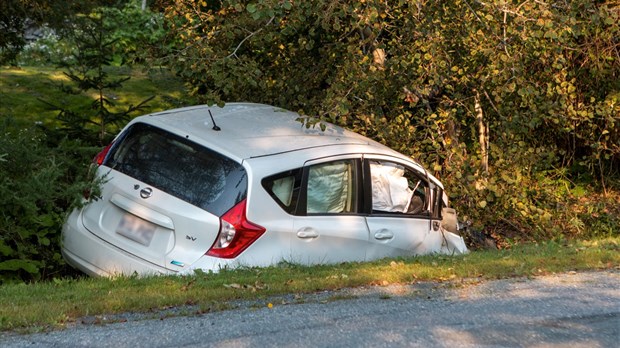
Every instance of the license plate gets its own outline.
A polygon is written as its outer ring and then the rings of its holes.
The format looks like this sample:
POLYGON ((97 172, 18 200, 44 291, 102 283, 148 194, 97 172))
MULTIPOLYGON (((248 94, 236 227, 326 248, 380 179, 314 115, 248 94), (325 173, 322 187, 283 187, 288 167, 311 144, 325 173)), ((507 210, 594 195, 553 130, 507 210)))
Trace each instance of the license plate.
POLYGON ((122 218, 117 228, 116 232, 121 235, 146 246, 149 246, 154 234, 156 227, 155 225, 134 215, 130 214, 125 214, 122 218))

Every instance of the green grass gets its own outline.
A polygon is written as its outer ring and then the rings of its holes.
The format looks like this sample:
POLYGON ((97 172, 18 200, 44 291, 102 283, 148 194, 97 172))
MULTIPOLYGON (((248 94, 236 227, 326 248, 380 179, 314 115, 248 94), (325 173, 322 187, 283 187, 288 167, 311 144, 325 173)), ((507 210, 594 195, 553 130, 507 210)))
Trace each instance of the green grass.
MULTIPOLYGON (((47 125, 54 125, 57 112, 51 110, 42 100, 50 102, 56 105, 88 105, 94 98, 88 94, 69 95, 61 91, 57 86, 70 80, 61 71, 51 67, 0 67, 0 119, 11 119, 19 127, 31 126, 36 122, 41 122, 47 125)), ((148 103, 144 113, 159 111, 192 104, 192 100, 187 97, 183 83, 166 70, 152 69, 148 71, 139 68, 133 69, 126 68, 108 67, 105 71, 113 78, 131 76, 130 80, 124 83, 121 89, 107 91, 106 96, 116 104, 111 111, 118 111, 126 108, 130 105, 135 105, 152 96, 156 97, 148 103)))
POLYGON ((188 310, 182 310, 187 305, 197 305, 200 312, 230 308, 230 301, 241 299, 264 300, 267 306, 270 296, 286 294, 302 295, 319 291, 371 285, 408 284, 423 281, 449 282, 453 286, 464 286, 486 279, 542 275, 560 272, 619 268, 620 262, 620 237, 592 241, 551 242, 519 245, 508 250, 475 252, 462 256, 429 256, 379 261, 368 263, 349 263, 308 267, 288 264, 267 268, 255 268, 223 271, 219 273, 200 273, 190 276, 179 276, 138 278, 122 277, 113 279, 99 278, 68 279, 30 284, 7 284, 0 287, 0 330, 37 330, 62 327, 85 316, 101 316, 127 312, 151 313, 174 307, 181 307, 177 315, 190 314, 188 310))

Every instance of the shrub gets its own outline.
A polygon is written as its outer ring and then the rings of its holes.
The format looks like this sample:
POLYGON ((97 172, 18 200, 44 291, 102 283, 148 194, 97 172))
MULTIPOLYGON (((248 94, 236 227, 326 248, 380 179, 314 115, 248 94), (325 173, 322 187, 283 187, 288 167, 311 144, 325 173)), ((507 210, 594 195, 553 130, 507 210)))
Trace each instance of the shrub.
POLYGON ((111 65, 119 66, 128 63, 144 62, 154 51, 159 49, 166 34, 166 29, 163 24, 163 15, 148 9, 142 10, 140 1, 132 0, 121 6, 96 7, 88 14, 77 14, 64 25, 58 28, 54 28, 44 25, 39 28, 41 35, 38 39, 24 44, 15 50, 16 62, 20 65, 40 65, 59 64, 70 60, 86 34, 83 27, 78 23, 81 18, 95 16, 101 18, 103 29, 108 33, 107 38, 112 43, 111 65))
MULTIPOLYGON (((488 231, 510 230, 527 239, 549 238, 559 234, 589 236, 582 217, 569 209, 576 198, 571 191, 576 187, 612 194, 618 186, 620 155, 620 56, 618 46, 620 10, 611 2, 574 1, 558 2, 381 1, 377 0, 317 1, 264 0, 252 1, 227 0, 213 3, 180 0, 166 8, 166 17, 179 45, 168 60, 204 102, 221 104, 227 101, 250 100, 302 111, 317 118, 310 126, 326 121, 337 123, 368 136, 421 161, 447 186, 457 210, 488 231), (566 195, 556 193, 568 186, 566 195)), ((606 219, 604 230, 619 231, 617 219, 606 219)), ((614 202, 601 195, 603 205, 595 209, 599 215, 614 202)))
POLYGON ((0 126, 0 283, 14 281, 30 281, 50 278, 66 271, 60 252, 60 233, 65 213, 70 206, 81 203, 81 193, 92 185, 86 178, 86 164, 83 158, 91 158, 98 150, 64 138, 56 139, 35 128, 11 131, 6 123, 0 126))
POLYGON ((18 65, 32 66, 39 65, 47 65, 51 63, 56 63, 61 62, 70 57, 74 48, 70 43, 65 40, 62 40, 58 34, 51 28, 45 26, 40 29, 42 34, 40 38, 26 44, 23 49, 17 57, 17 61, 18 65))

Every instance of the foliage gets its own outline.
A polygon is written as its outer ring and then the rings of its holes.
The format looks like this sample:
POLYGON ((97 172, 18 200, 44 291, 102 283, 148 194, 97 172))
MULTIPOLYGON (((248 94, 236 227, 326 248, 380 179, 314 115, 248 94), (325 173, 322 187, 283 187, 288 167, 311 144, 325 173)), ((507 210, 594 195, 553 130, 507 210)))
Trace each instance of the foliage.
POLYGON ((40 37, 34 41, 28 43, 23 46, 22 50, 17 56, 15 60, 18 66, 36 66, 47 65, 53 62, 60 62, 71 56, 74 47, 67 40, 63 40, 53 29, 47 26, 40 27, 40 37))
POLYGON ((73 138, 82 139, 93 143, 97 141, 103 145, 118 128, 109 128, 120 126, 128 121, 131 113, 142 110, 145 104, 153 98, 153 96, 135 105, 131 105, 125 109, 117 112, 112 111, 115 102, 103 92, 120 88, 130 77, 125 77, 114 79, 110 78, 104 67, 111 65, 114 57, 114 47, 115 39, 111 39, 103 19, 103 14, 94 13, 89 16, 76 17, 73 41, 76 47, 71 58, 62 62, 61 66, 68 70, 66 76, 73 82, 74 86, 64 84, 60 86, 63 91, 69 94, 76 94, 82 92, 94 91, 95 95, 90 104, 91 113, 84 113, 83 109, 75 106, 65 107, 46 101, 50 106, 59 111, 58 119, 64 126, 63 131, 73 138))
POLYGON ((85 146, 79 142, 66 139, 53 139, 47 136, 39 129, 32 128, 14 132, 6 120, 0 127, 0 283, 15 281, 29 281, 49 278, 62 272, 64 263, 60 254, 59 245, 60 229, 64 219, 65 212, 71 205, 80 203, 82 192, 93 185, 84 179, 85 158, 92 158, 96 150, 85 146))
MULTIPOLYGON (((0 54, 2 47, 2 36, 11 33, 14 37, 11 41, 20 41, 8 45, 4 52, 8 58, 4 61, 23 65, 58 64, 71 56, 75 46, 74 42, 76 31, 81 30, 74 25, 74 17, 79 17, 85 14, 96 14, 102 17, 103 25, 108 33, 108 39, 113 42, 112 47, 113 54, 112 63, 117 66, 129 63, 142 62, 164 48, 163 42, 167 31, 163 24, 163 15, 148 8, 142 10, 140 0, 120 1, 118 6, 97 6, 104 5, 111 1, 96 1, 90 3, 86 6, 68 5, 64 7, 54 5, 49 0, 51 7, 47 9, 51 16, 38 22, 25 18, 20 21, 12 31, 0 34, 0 54), (36 33, 35 37, 26 38, 24 31, 36 33), (63 20, 58 22, 55 16, 62 16, 63 20), (53 11, 62 11, 59 14, 53 11)), ((13 1, 9 1, 0 5, 10 7, 13 1)))
MULTIPOLYGON (((178 0, 166 8, 166 18, 180 45, 167 59, 192 88, 194 93, 207 103, 243 100, 268 103, 318 116, 314 123, 333 121, 378 140, 425 163, 445 183, 459 212, 490 232, 501 229, 526 238, 588 233, 580 226, 584 219, 572 210, 574 188, 588 184, 608 194, 618 190, 620 173, 620 7, 616 1, 591 2, 586 0, 549 2, 533 1, 407 1, 351 0, 329 1, 258 0, 254 1, 223 0, 218 2, 178 0)), ((611 215, 606 227, 618 234, 619 219, 611 215)), ((595 214, 601 214, 615 202, 605 197, 595 214)))
POLYGON ((113 44, 113 59, 114 64, 121 65, 131 63, 142 62, 155 55, 162 45, 167 32, 163 22, 163 15, 159 13, 150 11, 149 9, 141 10, 141 0, 130 0, 122 8, 112 7, 104 7, 98 8, 95 12, 100 14, 103 20, 103 25, 109 34, 108 38, 113 44))
MULTIPOLYGON (((87 143, 70 138, 51 121, 55 115, 44 113, 43 105, 34 98, 41 95, 67 105, 79 105, 84 103, 86 96, 72 96, 66 99, 63 93, 54 89, 53 82, 64 77, 61 72, 42 67, 0 69, 0 127, 0 284, 15 281, 47 280, 52 277, 72 274, 60 256, 60 235, 62 224, 71 202, 80 203, 84 187, 94 189, 87 176, 88 164, 101 147, 90 147, 87 143)), ((151 94, 158 94, 158 98, 149 104, 151 111, 159 111, 191 103, 182 93, 182 83, 165 71, 147 73, 109 66, 107 70, 113 77, 131 73, 132 79, 126 83, 123 93, 118 95, 116 101, 120 106, 138 101, 151 94), (159 86, 166 86, 166 90, 161 90, 159 86)))
POLYGON ((131 113, 141 110, 152 97, 120 110, 115 104, 113 95, 110 91, 121 87, 130 77, 111 78, 106 68, 118 61, 118 46, 119 38, 111 35, 120 23, 105 22, 106 13, 116 14, 112 9, 99 9, 90 14, 75 17, 70 31, 73 45, 69 57, 64 57, 60 64, 67 69, 65 76, 72 83, 60 85, 60 89, 69 95, 90 94, 86 107, 78 103, 62 104, 56 101, 44 101, 59 113, 57 118, 63 127, 57 128, 16 130, 21 128, 6 124, 2 130, 3 136, 0 148, 1 159, 0 206, 0 256, 0 282, 17 280, 28 281, 48 278, 62 271, 64 262, 59 252, 61 226, 67 211, 76 204, 80 204, 84 190, 97 191, 99 183, 87 179, 78 174, 84 172, 87 161, 95 152, 89 145, 105 143, 129 118, 131 113))
POLYGON ((94 7, 104 5, 109 5, 117 1, 115 0, 78 1, 52 0, 2 0, 0 3, 0 64, 9 63, 14 63, 17 56, 26 43, 25 34, 26 30, 46 24, 50 27, 58 30, 71 22, 66 20, 68 16, 81 12, 87 12, 94 7))

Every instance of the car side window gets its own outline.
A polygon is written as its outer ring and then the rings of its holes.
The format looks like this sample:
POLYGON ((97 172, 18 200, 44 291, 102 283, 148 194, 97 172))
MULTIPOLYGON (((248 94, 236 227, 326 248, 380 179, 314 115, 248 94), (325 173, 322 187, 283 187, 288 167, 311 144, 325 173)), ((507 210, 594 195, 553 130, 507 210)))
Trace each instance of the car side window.
POLYGON ((429 199, 429 187, 427 181, 412 170, 402 165, 387 161, 369 161, 371 181, 372 197, 372 209, 373 213, 398 213, 410 215, 428 215, 430 206, 429 199))
POLYGON ((284 210, 290 214, 294 214, 296 210, 301 184, 301 178, 302 168, 288 171, 268 177, 262 180, 262 184, 265 189, 270 195, 284 210))
POLYGON ((358 182, 357 178, 358 174, 355 160, 341 160, 313 165, 308 167, 307 182, 305 194, 306 202, 306 214, 330 214, 353 213, 357 212, 358 196, 358 182))

